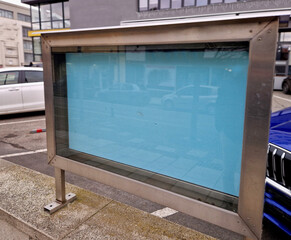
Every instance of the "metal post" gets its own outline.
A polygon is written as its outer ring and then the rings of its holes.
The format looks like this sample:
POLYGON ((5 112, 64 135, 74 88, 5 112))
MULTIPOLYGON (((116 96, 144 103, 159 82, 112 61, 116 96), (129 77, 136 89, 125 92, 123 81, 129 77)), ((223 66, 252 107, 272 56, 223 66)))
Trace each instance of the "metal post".
POLYGON ((248 237, 244 237, 243 240, 255 240, 253 239, 248 237))
POLYGON ((73 193, 65 194, 65 172, 63 169, 57 168, 55 166, 55 177, 56 197, 56 201, 45 206, 44 209, 44 210, 49 212, 51 214, 62 208, 68 204, 68 203, 72 202, 76 199, 76 195, 73 193))
POLYGON ((56 194, 56 201, 61 202, 59 203, 64 203, 66 202, 65 189, 65 171, 62 169, 56 168, 55 166, 55 176, 56 194))

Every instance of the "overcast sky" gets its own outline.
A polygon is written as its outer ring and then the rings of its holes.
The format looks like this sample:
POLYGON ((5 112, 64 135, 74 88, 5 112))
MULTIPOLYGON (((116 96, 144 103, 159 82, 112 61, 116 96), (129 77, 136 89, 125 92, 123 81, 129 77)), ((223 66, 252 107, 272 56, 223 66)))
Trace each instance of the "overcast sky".
POLYGON ((29 6, 30 5, 26 4, 21 3, 21 0, 0 0, 6 2, 7 2, 18 5, 29 8, 29 6))

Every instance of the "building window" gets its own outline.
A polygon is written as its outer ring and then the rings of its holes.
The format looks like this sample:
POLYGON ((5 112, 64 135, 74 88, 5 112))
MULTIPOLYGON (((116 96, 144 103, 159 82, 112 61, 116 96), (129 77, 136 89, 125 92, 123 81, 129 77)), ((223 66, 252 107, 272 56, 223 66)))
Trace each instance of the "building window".
POLYGON ((182 6, 182 0, 172 0, 172 8, 174 9, 183 7, 182 6))
POLYGON ((49 4, 45 5, 40 5, 40 12, 41 22, 50 21, 51 19, 51 5, 49 4))
POLYGON ((149 10, 157 10, 158 8, 158 0, 150 0, 149 3, 149 10))
MULTIPOLYGON (((39 4, 35 6, 31 6, 31 18, 32 30, 44 30, 55 29, 70 28, 70 17, 69 6, 68 1, 64 1, 60 2, 48 4, 39 4)), ((41 61, 41 43, 39 37, 33 37, 33 61, 41 61)))
POLYGON ((70 28, 70 20, 65 20, 65 28, 70 28))
POLYGON ((11 11, 0 9, 0 17, 3 17, 13 19, 13 12, 11 11))
POLYGON ((190 6, 194 6, 195 4, 195 0, 184 0, 184 7, 190 6))
POLYGON ((19 13, 17 14, 18 20, 27 22, 31 22, 31 17, 28 15, 23 14, 19 13))
POLYGON ((25 63, 28 63, 33 62, 33 54, 31 53, 24 53, 24 59, 25 63))
POLYGON ((139 0, 139 11, 147 11, 148 9, 148 0, 139 0))
POLYGON ((52 19, 53 21, 58 20, 56 21, 63 20, 63 10, 62 3, 53 3, 55 4, 51 4, 52 12, 52 19))
POLYGON ((32 30, 36 30, 57 29, 70 27, 70 15, 68 2, 57 2, 59 3, 45 4, 40 4, 37 6, 31 6, 32 26, 32 30))
POLYGON ((211 5, 212 4, 219 3, 223 3, 223 0, 210 0, 211 5))
POLYGON ((23 35, 22 33, 23 37, 29 37, 28 33, 29 33, 30 30, 31 32, 31 28, 26 27, 22 27, 22 31, 23 35))
POLYGON ((34 61, 39 62, 43 61, 42 60, 42 58, 40 54, 36 54, 35 56, 34 54, 34 61))
POLYGON ((30 41, 24 40, 23 42, 23 46, 24 50, 28 51, 32 51, 32 42, 30 41))
POLYGON ((36 7, 31 6, 31 10, 32 22, 39 22, 39 9, 40 8, 36 7))
POLYGON ((171 5, 170 6, 170 1, 172 0, 161 0, 160 3, 160 9, 169 9, 171 5))
MULTIPOLYGON (((144 11, 148 11, 164 9, 176 9, 184 7, 194 6, 198 7, 200 6, 204 6, 212 4, 229 3, 237 2, 242 1, 242 0, 193 0, 138 0, 139 2, 139 10, 140 12, 144 11)), ((243 0, 244 1, 250 1, 248 0, 243 0)))
POLYGON ((45 22, 41 22, 41 29, 45 30, 50 29, 52 29, 52 22, 51 21, 47 21, 45 22))
POLYGON ((41 42, 40 37, 34 37, 33 40, 33 50, 34 54, 41 54, 41 42))
POLYGON ((204 6, 208 5, 208 0, 197 0, 196 6, 204 6))

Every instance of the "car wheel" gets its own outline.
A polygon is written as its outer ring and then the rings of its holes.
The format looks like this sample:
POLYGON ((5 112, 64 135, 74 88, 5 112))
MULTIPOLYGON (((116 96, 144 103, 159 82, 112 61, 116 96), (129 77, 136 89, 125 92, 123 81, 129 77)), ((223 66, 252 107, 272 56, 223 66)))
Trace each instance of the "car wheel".
POLYGON ((290 92, 291 86, 290 81, 286 80, 284 80, 282 84, 282 89, 283 93, 288 94, 290 94, 291 90, 290 92))

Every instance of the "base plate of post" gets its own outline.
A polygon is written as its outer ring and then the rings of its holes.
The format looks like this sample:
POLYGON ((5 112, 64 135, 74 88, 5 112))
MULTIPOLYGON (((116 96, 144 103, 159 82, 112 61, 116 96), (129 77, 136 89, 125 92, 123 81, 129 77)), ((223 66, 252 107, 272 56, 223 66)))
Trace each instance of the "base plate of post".
POLYGON ((66 193, 66 202, 62 203, 56 200, 56 201, 49 204, 45 206, 44 205, 44 210, 50 213, 51 214, 66 206, 69 203, 73 202, 76 198, 76 194, 72 193, 68 193, 67 195, 66 193))

